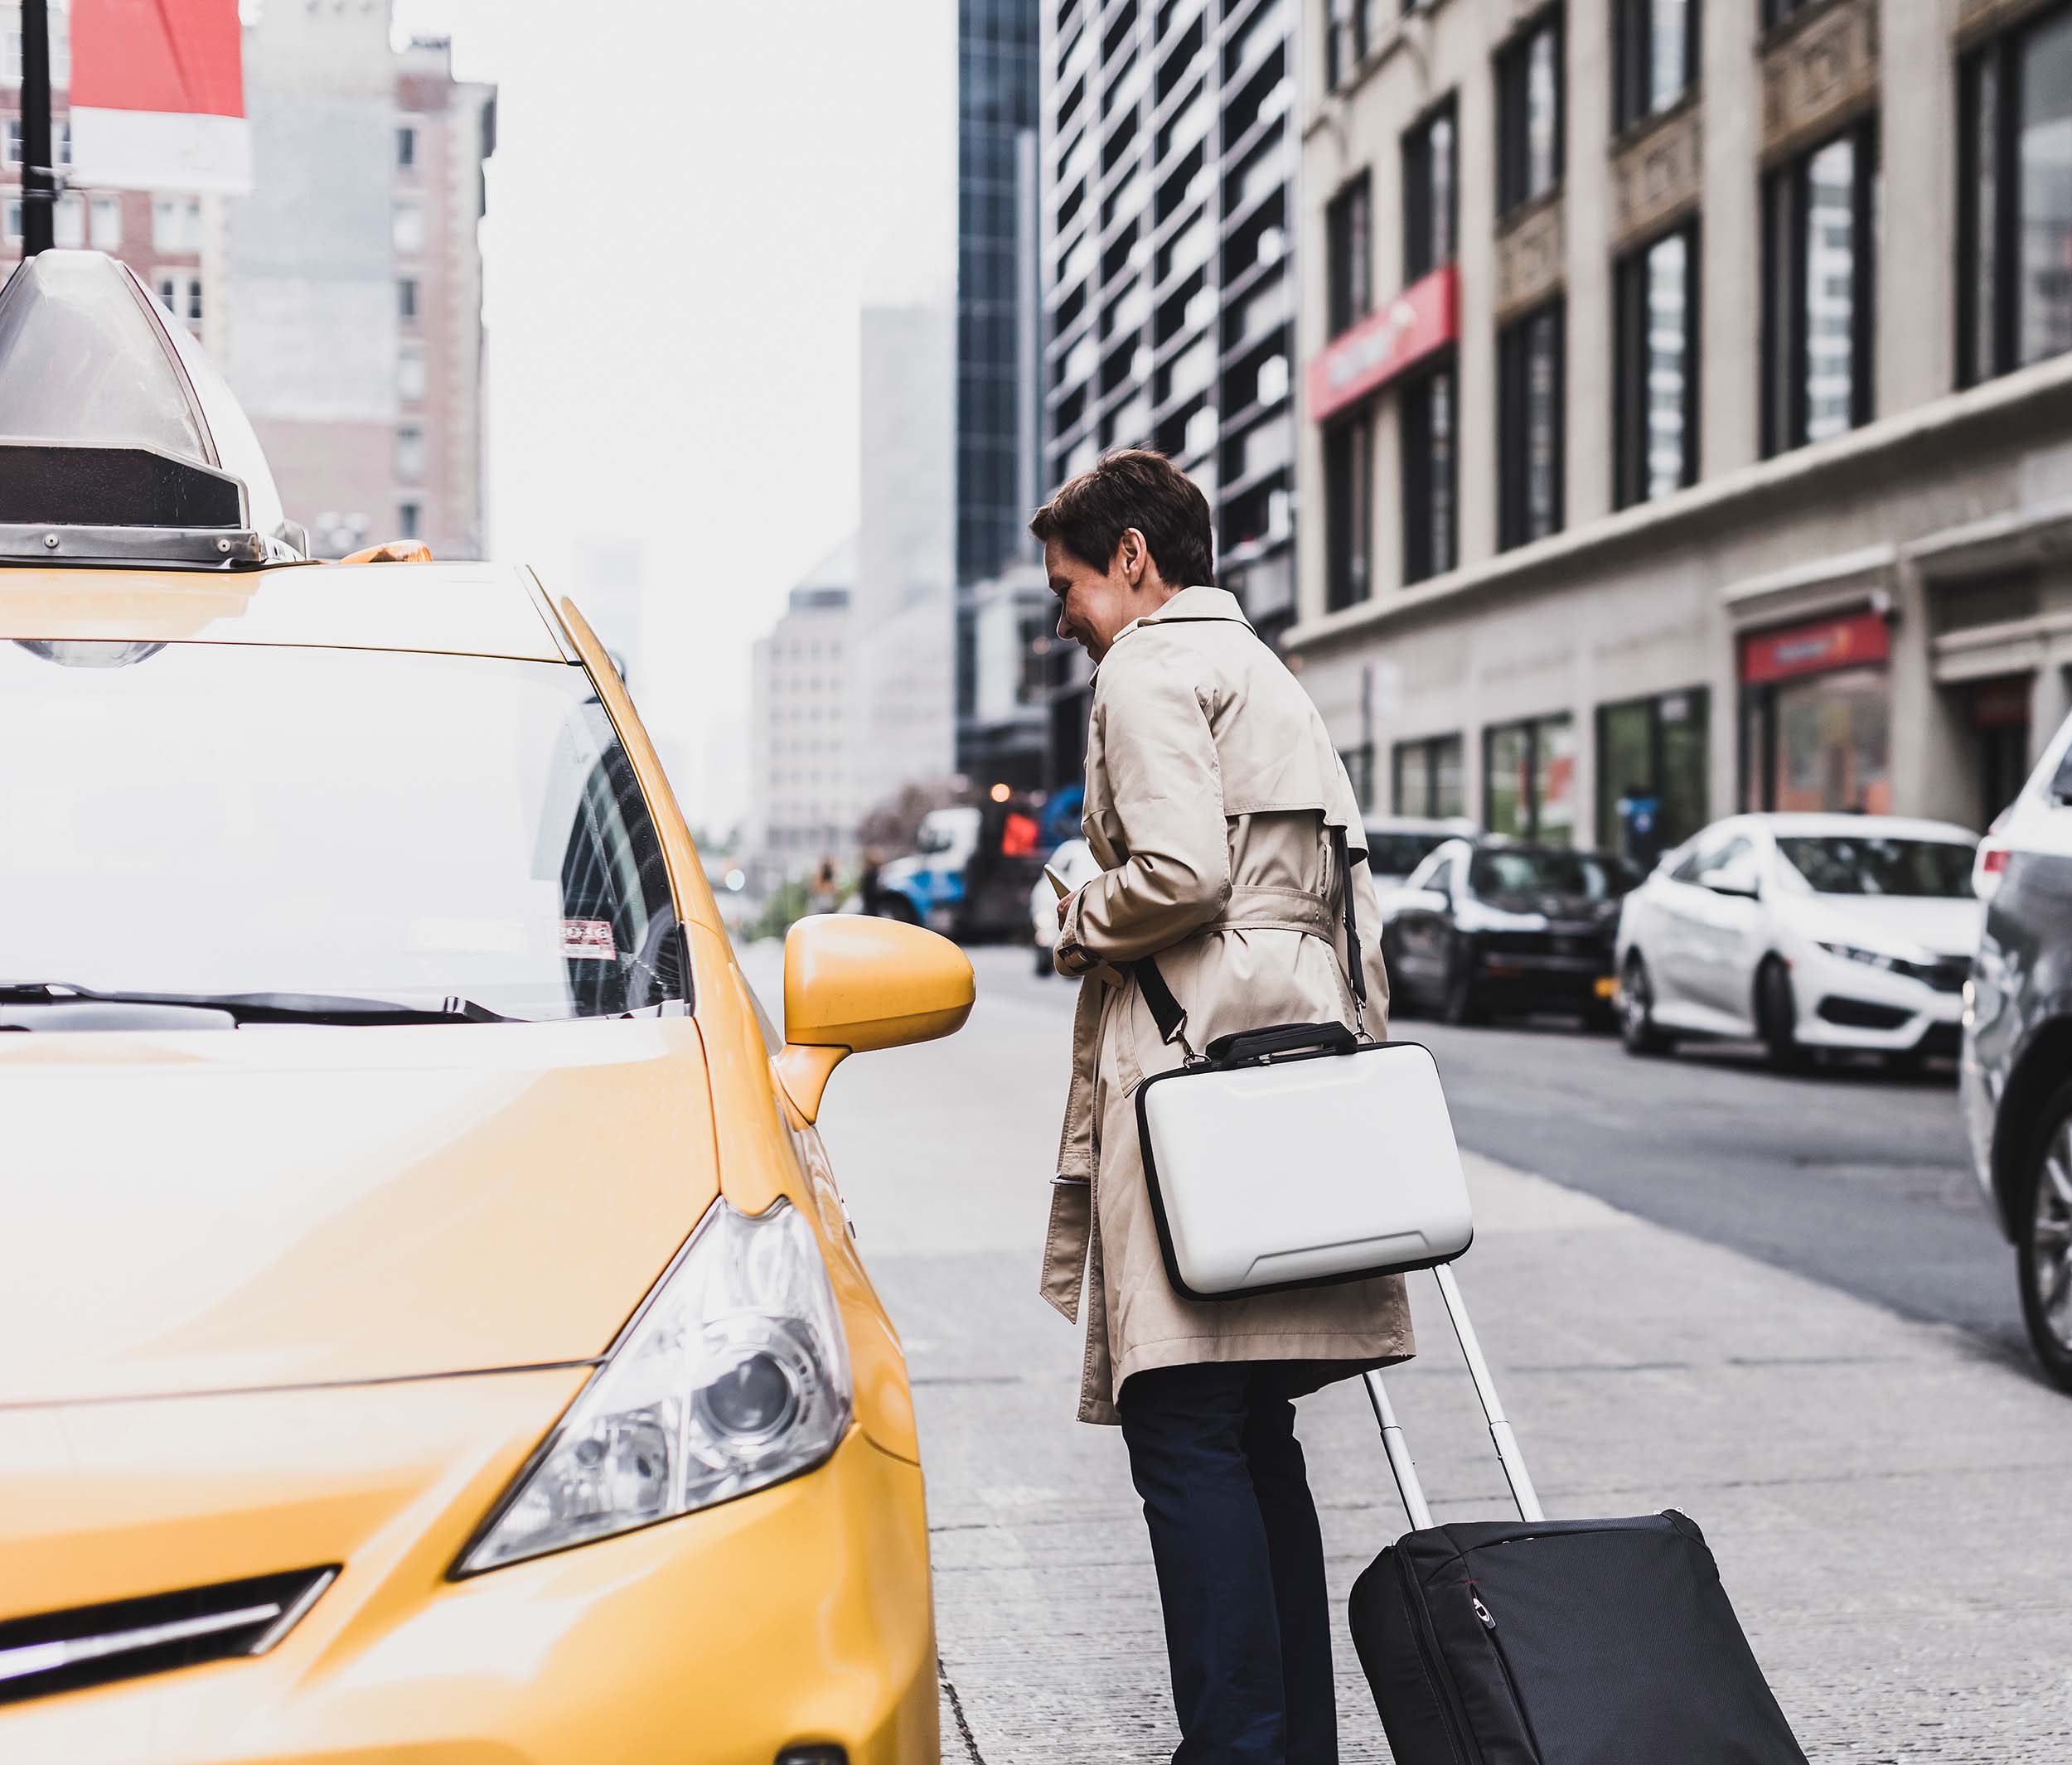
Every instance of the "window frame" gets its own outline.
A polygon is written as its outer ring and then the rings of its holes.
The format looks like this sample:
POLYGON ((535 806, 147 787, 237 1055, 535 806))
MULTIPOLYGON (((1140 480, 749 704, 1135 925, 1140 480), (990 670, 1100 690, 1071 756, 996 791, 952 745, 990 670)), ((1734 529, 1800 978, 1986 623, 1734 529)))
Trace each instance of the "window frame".
POLYGON ((1402 586, 1407 588, 1450 573, 1460 566, 1460 515, 1459 481, 1460 418, 1460 378, 1456 353, 1449 349, 1426 369, 1402 382, 1397 394, 1403 516, 1402 586), (1449 438, 1445 486, 1447 503, 1445 537, 1446 556, 1440 560, 1431 547, 1435 525, 1431 505, 1437 481, 1431 471, 1431 399, 1433 386, 1443 378, 1448 384, 1449 438), (1423 415, 1418 445, 1413 445, 1411 430, 1421 401, 1423 415))
POLYGON ((1522 207, 1560 191, 1565 181, 1567 109, 1565 14, 1559 0, 1523 21, 1493 56, 1496 131, 1496 216, 1499 225, 1522 207), (1553 162, 1550 181, 1543 190, 1531 189, 1530 73, 1533 45, 1542 32, 1552 32, 1554 76, 1553 162))
POLYGON ((1329 427, 1324 434, 1326 539, 1326 612, 1339 612, 1371 599, 1374 592, 1373 412, 1364 405, 1351 416, 1329 427))
POLYGON ((1767 171, 1761 190, 1760 417, 1763 457, 1770 458, 1808 444, 1810 415, 1806 387, 1810 362, 1807 322, 1809 297, 1807 230, 1810 213, 1810 166, 1818 155, 1839 142, 1851 142, 1855 157, 1852 193, 1852 273, 1850 430, 1866 426, 1876 414, 1877 196, 1881 172, 1880 114, 1873 109, 1811 143, 1767 171), (1782 267, 1775 262, 1780 225, 1789 220, 1791 260, 1782 267), (1779 284, 1789 282, 1789 302, 1779 301, 1779 284))
POLYGON ((1697 91, 1702 83, 1702 0, 1684 0, 1684 81, 1677 93, 1661 106, 1652 104, 1651 91, 1658 0, 1614 0, 1612 25, 1611 129, 1615 138, 1654 118, 1670 113, 1697 91))
POLYGON ((1391 747, 1391 800, 1395 816, 1440 820, 1464 815, 1465 805, 1465 738, 1462 732, 1455 731, 1395 742, 1391 747), (1421 753, 1427 786, 1423 806, 1409 806, 1403 802, 1404 757, 1411 753, 1421 753), (1450 747, 1459 781, 1460 801, 1451 810, 1445 808, 1438 795, 1440 756, 1450 747))
POLYGON ((2019 175, 2024 48, 2036 33, 2066 22, 2072 7, 2060 2, 2032 12, 1971 46, 1958 57, 1957 223, 1955 230, 1957 385, 1964 389, 2016 370, 2021 362, 2022 182, 2019 175), (1981 313, 1980 259, 1974 250, 1982 220, 1978 114, 1981 76, 1990 66, 1996 83, 1992 153, 1993 213, 1990 215, 1993 276, 1989 312, 1981 313), (1982 318, 1989 330, 1985 363, 1978 360, 1982 318))
POLYGON ((1649 489, 1648 379, 1652 370, 1648 312, 1649 257, 1663 244, 1681 236, 1685 246, 1683 457, 1676 488, 1689 488, 1699 481, 1701 460, 1702 231, 1701 217, 1692 214, 1624 252, 1614 264, 1612 386, 1614 506, 1620 510, 1654 499, 1649 489))
POLYGON ((1400 148, 1403 182, 1402 281, 1406 288, 1457 259, 1459 249, 1459 130, 1457 94, 1450 92, 1428 109, 1402 135, 1400 148), (1432 249, 1440 206, 1433 201, 1431 168, 1435 159, 1432 146, 1432 131, 1442 122, 1448 125, 1445 226, 1447 250, 1441 255, 1432 249))
MULTIPOLYGON (((1541 795, 1543 733, 1565 725, 1574 737, 1578 723, 1573 710, 1559 710, 1508 719, 1484 726, 1480 746, 1484 806, 1481 821, 1489 825, 1496 738, 1516 732, 1523 733, 1527 747, 1520 805, 1524 810, 1524 833, 1514 837, 1521 846, 1545 847, 1548 843, 1542 820, 1546 805, 1541 795)), ((1571 820, 1568 850, 1590 850, 1576 838, 1583 829, 1571 820)))
POLYGON ((1372 186, 1370 174, 1364 169, 1340 186, 1328 201, 1325 212, 1326 255, 1325 259, 1327 335, 1335 339, 1373 310, 1374 293, 1372 186))
POLYGON ((1566 406, 1566 303, 1565 293, 1558 293, 1505 323, 1497 336, 1498 550, 1509 550, 1562 531, 1565 524, 1565 466, 1566 406), (1552 320, 1552 442, 1551 524, 1544 534, 1530 531, 1531 460, 1527 416, 1531 389, 1533 336, 1538 326, 1552 320))

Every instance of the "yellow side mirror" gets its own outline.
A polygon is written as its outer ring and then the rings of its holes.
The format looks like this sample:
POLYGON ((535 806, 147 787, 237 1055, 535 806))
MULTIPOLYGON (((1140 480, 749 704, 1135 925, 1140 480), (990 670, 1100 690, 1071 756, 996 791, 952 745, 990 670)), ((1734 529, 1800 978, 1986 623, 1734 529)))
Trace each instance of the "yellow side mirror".
POLYGON ((953 1033, 966 1023, 975 997, 971 963, 948 939, 908 924, 861 916, 823 914, 794 923, 786 941, 784 1006, 786 1045, 777 1062, 779 1081, 792 1108, 806 1124, 816 1120, 828 1077, 850 1053, 927 1041, 953 1033))

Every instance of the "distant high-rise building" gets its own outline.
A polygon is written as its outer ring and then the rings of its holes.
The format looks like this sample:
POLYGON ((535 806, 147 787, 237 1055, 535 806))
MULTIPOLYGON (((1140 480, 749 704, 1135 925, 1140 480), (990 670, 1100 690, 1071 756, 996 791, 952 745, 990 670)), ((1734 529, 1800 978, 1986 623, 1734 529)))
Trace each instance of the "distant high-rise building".
POLYGON ((320 6, 268 5, 245 31, 246 105, 251 125, 254 191, 228 203, 226 298, 232 314, 220 357, 266 447, 290 515, 308 525, 316 550, 332 556, 382 539, 424 539, 440 555, 479 556, 486 544, 483 499, 482 265, 477 230, 484 207, 484 162, 494 147, 495 88, 454 80, 445 40, 417 41, 399 53, 391 46, 388 5, 320 6))
POLYGON ((980 647, 1024 621, 1026 572, 1003 590, 1000 572, 1031 553, 1024 524, 1038 496, 1040 280, 1037 245, 1039 0, 959 0, 959 213, 956 319, 956 563, 957 592, 957 754, 960 768, 975 777, 1033 785, 1042 773, 1043 720, 1040 704, 980 693, 980 647), (982 617, 994 627, 990 639, 979 630, 982 617), (1002 593, 1018 605, 1002 609, 1002 593))
POLYGON ((857 786, 864 810, 895 797, 903 784, 945 781, 956 771, 952 516, 953 348, 949 314, 939 306, 866 307, 861 318, 859 524, 854 601, 856 636, 852 661, 857 701, 857 786))
MULTIPOLYGON (((1041 57, 1046 482, 1056 485, 1116 447, 1150 444, 1173 457, 1203 487, 1215 515, 1218 581, 1237 595, 1261 634, 1276 639, 1295 617, 1292 182, 1295 167, 1294 30, 1300 8, 1289 0, 1043 1, 1041 57)), ((1067 661, 1053 702, 1053 776, 1072 773, 1085 725, 1085 670, 1067 661)))
POLYGON ((794 873, 825 858, 845 861, 853 853, 860 808, 856 793, 858 748, 852 669, 855 651, 854 589, 859 544, 853 534, 791 591, 787 611, 754 646, 749 744, 751 786, 746 844, 750 853, 794 873))

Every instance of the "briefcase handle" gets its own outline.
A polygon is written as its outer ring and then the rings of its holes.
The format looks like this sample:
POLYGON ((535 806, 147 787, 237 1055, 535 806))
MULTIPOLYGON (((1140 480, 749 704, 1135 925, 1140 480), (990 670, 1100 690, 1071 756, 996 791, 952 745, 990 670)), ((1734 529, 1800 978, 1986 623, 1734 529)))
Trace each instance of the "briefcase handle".
POLYGON ((1316 1023, 1293 1023, 1235 1032, 1213 1039, 1204 1051, 1209 1065, 1222 1068, 1233 1067, 1281 1055, 1311 1051, 1349 1054, 1359 1045, 1353 1028, 1338 1021, 1316 1023))

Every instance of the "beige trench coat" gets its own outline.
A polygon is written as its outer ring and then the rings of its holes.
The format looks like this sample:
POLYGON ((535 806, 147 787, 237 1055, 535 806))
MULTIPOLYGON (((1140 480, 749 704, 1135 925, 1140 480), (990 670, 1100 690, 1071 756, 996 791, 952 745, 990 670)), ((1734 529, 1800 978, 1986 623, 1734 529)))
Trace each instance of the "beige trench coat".
MULTIPOLYGON (((1083 976, 1074 1023, 1073 1071, 1062 1138, 1043 1281, 1045 1298, 1076 1320, 1083 1279, 1087 1310, 1081 1419, 1115 1423, 1115 1395, 1134 1372, 1181 1363, 1265 1360, 1333 1361, 1344 1376, 1409 1356, 1413 1347, 1401 1279, 1388 1278, 1237 1300, 1189 1301, 1173 1290, 1162 1262, 1139 1150, 1134 1091, 1145 1077, 1182 1063, 1182 1048, 1164 1044, 1127 964, 1151 955, 1185 1013, 1181 1040, 1196 1050, 1227 1032, 1290 1022, 1354 1021, 1329 828, 1347 830, 1368 990, 1367 1032, 1384 1034, 1387 986, 1378 953, 1379 910, 1365 864, 1362 822, 1347 775, 1311 700, 1222 589, 1188 588, 1121 635, 1097 672, 1088 740, 1084 831, 1104 873, 1071 899, 1053 958, 1059 973, 1083 976)), ((1271 1206, 1271 1173, 1260 1173, 1261 1206, 1271 1206)))

